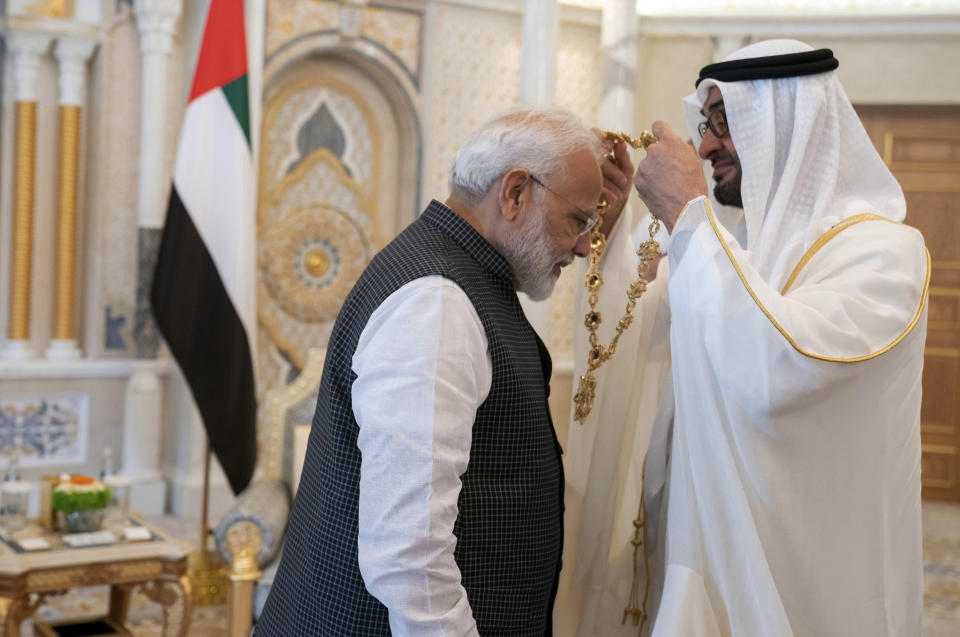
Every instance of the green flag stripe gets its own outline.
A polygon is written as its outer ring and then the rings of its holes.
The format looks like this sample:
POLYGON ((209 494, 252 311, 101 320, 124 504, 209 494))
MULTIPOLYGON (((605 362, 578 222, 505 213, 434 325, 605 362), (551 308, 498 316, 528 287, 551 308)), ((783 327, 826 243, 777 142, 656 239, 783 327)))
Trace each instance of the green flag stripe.
POLYGON ((223 86, 222 90, 246 138, 248 146, 250 145, 249 102, 247 74, 245 74, 223 86))

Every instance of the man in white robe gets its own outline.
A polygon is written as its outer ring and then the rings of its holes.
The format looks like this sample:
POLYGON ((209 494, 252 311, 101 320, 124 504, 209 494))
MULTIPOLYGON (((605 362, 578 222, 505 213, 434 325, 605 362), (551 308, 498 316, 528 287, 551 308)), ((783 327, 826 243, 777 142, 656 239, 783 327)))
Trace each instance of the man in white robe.
MULTIPOLYGON (((919 636, 922 608, 919 414, 930 263, 920 232, 904 225, 905 203, 902 191, 873 148, 836 76, 833 54, 789 39, 756 43, 703 70, 696 91, 684 104, 699 157, 661 121, 652 126, 659 139, 639 164, 633 181, 642 200, 670 233, 662 242, 666 256, 637 310, 638 320, 612 360, 599 369, 596 405, 583 427, 572 424, 567 453, 567 554, 558 608, 579 617, 564 628, 575 635, 636 635, 637 627, 620 625, 634 578, 632 539, 641 491, 645 494, 647 545, 637 553, 637 595, 649 615, 644 634, 691 637, 919 636), (714 196, 710 199, 700 160, 708 161, 714 196)), ((602 265, 600 342, 608 342, 636 267, 628 210, 613 228, 602 265)), ((584 329, 578 328, 577 360, 581 373, 587 359, 584 329)))

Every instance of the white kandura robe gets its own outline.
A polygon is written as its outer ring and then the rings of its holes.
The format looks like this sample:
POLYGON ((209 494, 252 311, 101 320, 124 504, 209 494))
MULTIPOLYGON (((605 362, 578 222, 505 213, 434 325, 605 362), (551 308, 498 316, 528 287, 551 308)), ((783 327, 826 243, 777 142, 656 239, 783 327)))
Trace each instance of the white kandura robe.
MULTIPOLYGON (((629 540, 639 498, 640 472, 649 431, 650 441, 645 483, 653 569, 649 604, 654 637, 919 635, 922 606, 919 413, 930 260, 917 230, 876 216, 824 217, 783 251, 797 267, 788 288, 768 285, 753 266, 751 254, 717 221, 705 198, 692 201, 675 227, 669 246, 669 275, 662 263, 656 283, 638 306, 633 349, 624 347, 600 370, 597 403, 585 428, 572 423, 567 462, 568 508, 566 575, 558 602, 558 619, 579 615, 579 622, 559 623, 560 635, 636 635, 635 627, 619 627, 632 576, 629 540)), ((636 272, 616 264, 630 244, 623 222, 613 233, 605 260, 601 308, 609 324, 622 314, 622 292, 636 272)), ((578 374, 587 354, 578 329, 578 374)))

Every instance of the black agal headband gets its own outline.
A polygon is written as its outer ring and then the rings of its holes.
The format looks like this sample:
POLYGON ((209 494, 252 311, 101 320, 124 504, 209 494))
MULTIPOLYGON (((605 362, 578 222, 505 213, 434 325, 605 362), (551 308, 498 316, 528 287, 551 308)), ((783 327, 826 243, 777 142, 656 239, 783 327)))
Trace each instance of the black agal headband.
POLYGON ((819 50, 779 55, 733 60, 711 64, 702 68, 695 84, 696 88, 705 78, 725 82, 791 77, 809 75, 827 72, 836 69, 839 63, 830 49, 817 49, 819 50))

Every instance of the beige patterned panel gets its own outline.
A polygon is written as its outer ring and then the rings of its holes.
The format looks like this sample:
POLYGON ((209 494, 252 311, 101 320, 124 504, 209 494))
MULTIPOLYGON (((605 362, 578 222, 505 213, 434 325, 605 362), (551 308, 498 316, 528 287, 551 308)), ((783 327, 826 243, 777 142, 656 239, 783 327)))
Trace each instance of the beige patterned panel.
MULTIPOLYGON (((558 59, 557 94, 558 104, 573 111, 589 126, 595 126, 602 87, 602 59, 599 28, 583 25, 563 24, 560 31, 558 59)), ((573 329, 582 328, 582 321, 574 321, 572 314, 575 286, 583 284, 576 276, 576 267, 570 266, 565 268, 548 303, 548 315, 549 319, 546 342, 553 358, 557 362, 570 361, 573 357, 573 329)))
POLYGON ((286 42, 311 32, 336 28, 338 23, 338 3, 329 1, 285 0, 271 0, 267 5, 266 28, 266 55, 270 55, 286 42))
POLYGON ((277 198, 262 207, 258 246, 258 312, 261 325, 269 337, 269 345, 280 348, 299 367, 303 366, 308 348, 325 345, 340 306, 376 249, 371 217, 363 211, 372 210, 372 205, 361 196, 335 158, 327 151, 317 151, 297 171, 288 186, 281 189, 277 198))
POLYGON ((427 129, 430 133, 425 166, 426 173, 424 199, 445 199, 448 193, 446 175, 449 162, 456 150, 474 129, 497 112, 516 103, 518 98, 519 66, 521 42, 521 24, 519 15, 483 11, 452 5, 437 5, 432 82, 428 95, 431 105, 427 129))
POLYGON ((589 126, 596 125, 600 97, 603 89, 601 39, 598 27, 576 24, 561 24, 560 31, 558 56, 557 103, 577 114, 589 126))
POLYGON ((368 7, 364 12, 360 26, 360 34, 380 43, 399 59, 413 75, 419 75, 420 39, 421 23, 422 19, 419 13, 382 8, 368 7))
MULTIPOLYGON (((521 40, 521 16, 482 11, 458 6, 440 5, 437 9, 435 33, 435 58, 431 90, 430 139, 426 162, 426 197, 445 198, 448 192, 446 181, 449 161, 464 139, 478 126, 495 113, 516 103, 518 99, 521 40)), ((600 38, 599 28, 581 25, 563 24, 560 32, 558 56, 557 103, 573 111, 589 125, 595 124, 602 85, 600 38)), ((548 304, 548 333, 546 343, 556 361, 571 360, 573 352, 572 314, 575 268, 565 269, 548 304)))
POLYGON ((355 177, 355 181, 369 193, 374 189, 377 177, 379 153, 375 150, 380 138, 372 114, 362 97, 345 84, 326 80, 297 85, 276 99, 277 106, 265 128, 264 159, 261 163, 261 190, 270 191, 283 179, 297 158, 297 134, 300 128, 321 104, 326 104, 349 138, 343 162, 355 177))
MULTIPOLYGON (((338 3, 324 0, 271 0, 267 5, 266 52, 268 56, 285 44, 298 37, 318 31, 339 29, 338 3)), ((380 43, 396 57, 414 75, 420 75, 420 40, 422 15, 418 12, 380 7, 366 7, 360 21, 360 35, 380 43)))
POLYGON ((320 76, 294 82, 276 93, 265 107, 260 173, 260 199, 258 211, 258 398, 262 401, 265 391, 288 384, 291 373, 305 365, 309 348, 325 346, 341 304, 380 243, 375 201, 379 182, 380 138, 377 122, 365 98, 349 85, 331 78, 320 76), (325 149, 315 150, 303 158, 297 144, 299 131, 321 105, 325 105, 346 138, 342 159, 325 149))

